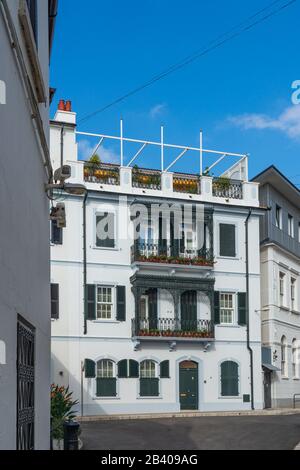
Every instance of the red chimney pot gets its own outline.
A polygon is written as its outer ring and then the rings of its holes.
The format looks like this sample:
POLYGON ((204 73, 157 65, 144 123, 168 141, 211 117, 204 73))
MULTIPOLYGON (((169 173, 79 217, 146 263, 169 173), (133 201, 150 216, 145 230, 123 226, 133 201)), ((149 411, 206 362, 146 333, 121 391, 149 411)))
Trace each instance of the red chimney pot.
POLYGON ((65 105, 65 100, 60 100, 58 106, 58 110, 62 111, 66 111, 65 110, 66 103, 65 105))
POLYGON ((72 103, 69 99, 67 102, 66 100, 65 111, 68 112, 72 112, 72 103))

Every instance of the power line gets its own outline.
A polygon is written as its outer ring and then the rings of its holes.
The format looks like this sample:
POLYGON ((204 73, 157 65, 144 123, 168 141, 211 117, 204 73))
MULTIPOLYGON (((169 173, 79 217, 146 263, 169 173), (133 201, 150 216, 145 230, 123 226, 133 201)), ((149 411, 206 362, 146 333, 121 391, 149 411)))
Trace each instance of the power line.
POLYGON ((250 21, 271 8, 282 0, 276 0, 270 4, 249 17, 245 20, 219 36, 208 44, 205 49, 199 50, 177 63, 172 65, 167 69, 143 84, 135 88, 129 92, 118 98, 101 108, 83 117, 78 123, 82 123, 95 116, 96 115, 101 113, 131 96, 139 92, 171 74, 183 68, 198 59, 221 46, 253 28, 259 24, 267 20, 276 14, 287 8, 298 0, 291 0, 280 7, 270 12, 261 18, 226 38, 227 35, 246 24, 250 21), (221 41, 219 39, 226 37, 221 41))

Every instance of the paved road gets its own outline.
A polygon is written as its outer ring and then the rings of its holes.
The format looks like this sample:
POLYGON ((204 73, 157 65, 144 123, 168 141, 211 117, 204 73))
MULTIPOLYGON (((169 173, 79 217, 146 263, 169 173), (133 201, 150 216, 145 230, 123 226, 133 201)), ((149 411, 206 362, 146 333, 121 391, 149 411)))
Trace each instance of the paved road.
POLYGON ((300 442, 300 415, 291 415, 289 416, 276 416, 210 417, 155 419, 128 421, 103 421, 82 423, 82 437, 85 450, 202 450, 207 449, 212 450, 223 449, 234 450, 238 449, 249 450, 292 450, 300 442))

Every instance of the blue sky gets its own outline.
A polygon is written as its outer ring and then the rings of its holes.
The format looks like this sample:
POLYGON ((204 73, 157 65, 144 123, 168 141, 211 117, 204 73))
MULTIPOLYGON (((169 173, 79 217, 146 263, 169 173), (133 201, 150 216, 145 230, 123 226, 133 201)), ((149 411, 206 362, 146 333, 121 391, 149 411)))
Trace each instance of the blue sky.
MULTIPOLYGON (((204 129, 204 147, 240 153, 250 153, 250 177, 273 163, 296 184, 300 184, 300 106, 291 104, 292 82, 300 79, 300 40, 299 36, 300 0, 279 14, 172 75, 80 125, 79 130, 115 135, 119 132, 119 119, 123 117, 126 137, 159 140, 161 123, 165 126, 165 142, 194 146, 199 146, 199 129, 204 129)), ((189 55, 271 2, 267 0, 237 1, 212 0, 208 2, 192 0, 178 1, 147 0, 111 1, 88 0, 78 9, 71 0, 61 0, 51 65, 51 85, 58 89, 52 108, 52 115, 60 98, 71 99, 79 120, 85 115, 103 106, 136 87, 174 63, 189 55)), ((187 154, 175 170, 199 172, 199 165, 193 154, 187 154)), ((159 167, 159 154, 148 153, 136 163, 142 166, 159 167)), ((104 160, 117 158, 118 149, 105 144, 101 155, 104 160)), ((83 141, 80 146, 81 157, 85 157, 95 142, 83 141)), ((135 149, 125 149, 127 159, 135 149)), ((167 155, 167 160, 172 160, 172 155, 167 155)))

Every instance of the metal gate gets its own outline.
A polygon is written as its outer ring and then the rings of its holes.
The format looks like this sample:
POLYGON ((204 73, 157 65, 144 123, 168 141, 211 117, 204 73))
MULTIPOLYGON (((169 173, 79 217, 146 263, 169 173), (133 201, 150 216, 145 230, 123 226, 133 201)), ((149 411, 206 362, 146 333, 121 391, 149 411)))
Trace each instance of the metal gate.
POLYGON ((24 322, 20 320, 18 321, 17 340, 17 450, 34 450, 34 421, 35 417, 34 402, 35 357, 35 334, 34 329, 24 322))

